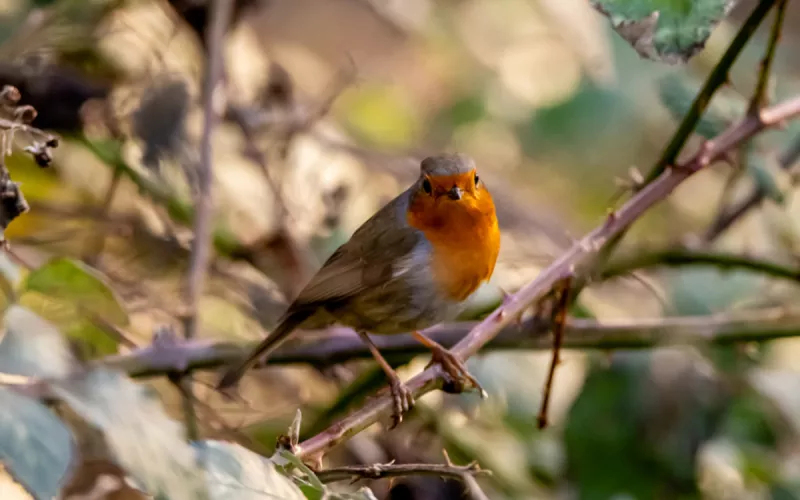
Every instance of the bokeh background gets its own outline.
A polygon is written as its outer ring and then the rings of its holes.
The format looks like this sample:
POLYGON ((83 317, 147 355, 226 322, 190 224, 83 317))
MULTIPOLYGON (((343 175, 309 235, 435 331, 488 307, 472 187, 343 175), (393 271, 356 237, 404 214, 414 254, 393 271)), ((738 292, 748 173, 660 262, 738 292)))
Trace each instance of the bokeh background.
MULTIPOLYGON (((228 95, 226 117, 214 132, 215 253, 210 280, 201 300, 201 337, 234 342, 254 341, 273 325, 286 301, 363 220, 416 178, 419 159, 432 152, 459 151, 473 156, 498 205, 503 235, 501 256, 492 282, 482 290, 469 314, 476 317, 527 281, 584 232, 601 223, 634 168, 644 172, 658 159, 693 96, 756 2, 742 0, 716 28, 705 49, 685 64, 671 65, 642 59, 586 0, 266 0, 240 2, 224 49, 228 95)), ((404 424, 390 433, 377 426, 355 437, 328 457, 331 465, 386 462, 443 462, 442 448, 456 464, 476 460, 494 474, 479 481, 491 499, 576 498, 796 498, 800 492, 800 348, 792 339, 757 344, 668 346, 648 350, 592 349, 565 352, 555 380, 549 428, 535 429, 550 352, 509 349, 484 353, 468 363, 491 396, 485 402, 472 395, 428 394, 404 424)), ((100 326, 49 298, 31 293, 22 302, 88 345, 90 358, 132 348, 107 337, 108 328, 121 329, 134 345, 145 345, 160 326, 179 327, 180 291, 188 263, 189 185, 197 165, 203 110, 199 100, 204 60, 205 9, 188 0, 3 0, 0 4, 0 82, 16 85, 39 113, 35 124, 63 135, 52 168, 42 169, 21 153, 6 162, 32 208, 5 231, 19 260, 34 268, 54 256, 80 257, 103 273, 126 307, 125 322, 100 326)), ((626 255, 698 241, 724 199, 735 199, 755 184, 769 187, 774 196, 707 247, 797 266, 797 207, 791 196, 793 177, 777 168, 774 161, 796 129, 791 126, 758 142, 758 155, 740 169, 722 163, 694 177, 634 226, 618 253, 626 255)), ((370 394, 383 380, 368 361, 320 371, 306 364, 273 366, 247 376, 242 385, 249 404, 226 401, 212 389, 215 373, 197 373, 203 435, 236 441, 267 454, 301 408, 306 436, 370 394)), ((797 284, 707 265, 645 270, 589 285, 573 307, 573 316, 604 323, 792 306, 797 284)), ((724 122, 745 109, 768 37, 768 20, 737 62, 714 108, 724 122)), ((769 95, 775 100, 798 92, 800 3, 790 1, 769 95)), ((458 482, 426 477, 366 482, 379 499, 460 499, 466 494, 458 482)), ((180 397, 166 380, 148 379, 175 418, 181 418, 180 397)), ((85 460, 104 457, 88 431, 81 441, 85 460)), ((422 355, 400 369, 404 377, 418 372, 428 360, 422 355)), ((685 150, 690 154, 700 141, 695 136, 685 150)))

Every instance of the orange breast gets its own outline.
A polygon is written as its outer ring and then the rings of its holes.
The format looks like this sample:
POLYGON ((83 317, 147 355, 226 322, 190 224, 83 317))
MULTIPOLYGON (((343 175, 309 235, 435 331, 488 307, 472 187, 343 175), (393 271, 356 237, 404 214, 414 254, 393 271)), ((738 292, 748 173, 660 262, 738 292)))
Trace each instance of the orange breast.
POLYGON ((432 272, 443 293, 448 297, 457 301, 463 301, 477 289, 481 283, 488 280, 493 273, 500 246, 500 234, 492 198, 484 188, 476 197, 467 197, 458 201, 434 200, 430 198, 417 197, 411 205, 407 218, 410 225, 422 231, 433 247, 432 272))

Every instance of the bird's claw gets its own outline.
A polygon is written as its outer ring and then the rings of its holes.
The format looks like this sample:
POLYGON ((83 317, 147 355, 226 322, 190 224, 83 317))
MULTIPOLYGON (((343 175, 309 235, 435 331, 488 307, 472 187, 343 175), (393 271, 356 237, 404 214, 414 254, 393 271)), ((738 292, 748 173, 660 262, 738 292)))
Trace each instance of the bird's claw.
POLYGON ((476 378, 470 374, 465 365, 456 355, 447 350, 442 348, 432 350, 432 356, 431 365, 437 363, 442 367, 443 372, 447 375, 447 379, 443 388, 446 392, 455 393, 462 393, 470 385, 479 392, 482 399, 486 399, 488 395, 476 378))
POLYGON ((392 424, 390 429, 393 429, 399 425, 403 419, 403 415, 412 409, 415 403, 412 391, 399 378, 390 381, 390 388, 393 399, 393 403, 392 424))

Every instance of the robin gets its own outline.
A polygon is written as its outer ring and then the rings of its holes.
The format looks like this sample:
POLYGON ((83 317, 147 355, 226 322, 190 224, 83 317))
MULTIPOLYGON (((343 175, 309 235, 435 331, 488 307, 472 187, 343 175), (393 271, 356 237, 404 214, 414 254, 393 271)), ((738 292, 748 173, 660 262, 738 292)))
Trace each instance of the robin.
POLYGON ((234 386, 248 369, 279 347, 295 329, 315 330, 338 324, 353 328, 365 343, 389 380, 394 403, 394 417, 396 424, 414 404, 411 392, 380 353, 369 334, 391 334, 413 332, 414 337, 432 351, 433 361, 440 364, 445 372, 463 387, 467 381, 483 393, 479 384, 469 373, 461 360, 437 343, 418 331, 438 323, 455 319, 466 301, 480 285, 491 277, 499 251, 500 234, 492 197, 478 175, 473 160, 461 154, 444 154, 426 158, 421 162, 420 175, 415 183, 381 209, 356 230, 350 239, 336 250, 291 304, 274 329, 248 356, 227 371, 218 384, 219 390, 234 386))

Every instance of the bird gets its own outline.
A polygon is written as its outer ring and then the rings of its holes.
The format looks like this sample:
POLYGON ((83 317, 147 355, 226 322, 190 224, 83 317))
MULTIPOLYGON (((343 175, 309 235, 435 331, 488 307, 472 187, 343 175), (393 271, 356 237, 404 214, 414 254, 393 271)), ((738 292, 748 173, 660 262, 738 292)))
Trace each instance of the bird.
POLYGON ((461 359, 419 331, 436 324, 453 320, 462 312, 470 296, 492 276, 500 249, 500 232, 493 199, 488 189, 479 176, 473 159, 461 153, 445 153, 424 158, 420 163, 420 176, 410 187, 388 203, 367 220, 332 254, 291 303, 274 328, 251 352, 226 370, 216 386, 224 392, 236 384, 246 372, 273 352, 296 330, 319 330, 336 325, 350 326, 357 333, 387 377, 393 401, 393 419, 396 426, 414 405, 413 395, 379 351, 370 335, 409 333, 432 352, 431 363, 439 363, 444 373, 463 388, 468 384, 485 394, 479 383, 467 370, 461 359))

